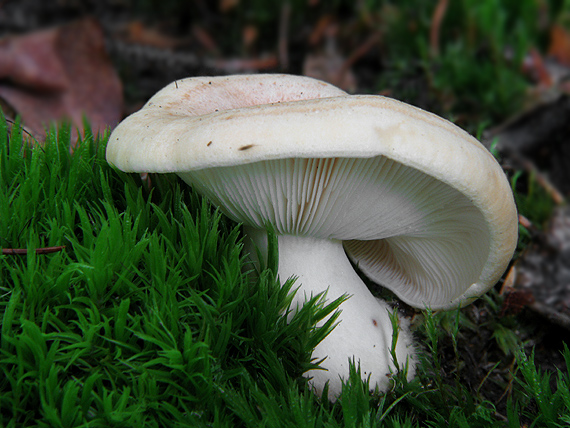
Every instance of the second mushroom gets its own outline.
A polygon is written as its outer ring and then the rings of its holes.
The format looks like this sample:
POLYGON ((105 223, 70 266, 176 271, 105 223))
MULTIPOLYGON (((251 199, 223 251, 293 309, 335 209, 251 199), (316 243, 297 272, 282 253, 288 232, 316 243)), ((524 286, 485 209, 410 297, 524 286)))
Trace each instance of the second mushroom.
POLYGON ((175 173, 221 208, 229 217, 242 224, 252 248, 266 249, 266 230, 269 226, 278 233, 280 279, 297 278, 296 305, 302 305, 309 297, 324 292, 328 301, 346 294, 350 296, 342 305, 337 327, 313 350, 313 359, 322 360, 321 369, 305 373, 319 394, 328 381, 331 398, 339 395, 353 360, 372 387, 386 392, 390 385, 390 373, 407 365, 409 379, 414 375, 415 361, 412 339, 405 322, 401 319, 394 361, 391 353, 393 333, 389 305, 374 297, 355 271, 351 262, 371 280, 389 289, 404 302, 417 308, 450 309, 468 304, 492 287, 503 273, 513 253, 517 238, 517 215, 510 187, 497 161, 476 139, 444 119, 387 97, 349 95, 334 86, 310 78, 284 75, 244 75, 236 76, 188 78, 174 82, 153 96, 142 109, 123 121, 109 137, 107 160, 123 171, 138 172, 175 173))

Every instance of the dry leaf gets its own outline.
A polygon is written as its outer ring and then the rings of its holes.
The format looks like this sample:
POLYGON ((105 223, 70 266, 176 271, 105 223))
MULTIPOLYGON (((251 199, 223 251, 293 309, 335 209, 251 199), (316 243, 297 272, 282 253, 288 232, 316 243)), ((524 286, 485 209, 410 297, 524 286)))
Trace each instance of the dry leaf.
POLYGON ((550 45, 547 54, 555 58, 561 63, 567 66, 570 66, 570 34, 564 28, 559 25, 553 25, 551 29, 551 36, 550 45))
POLYGON ((123 108, 122 85, 106 53, 103 32, 97 21, 88 18, 57 27, 20 36, 8 37, 0 40, 0 97, 22 117, 23 122, 38 140, 43 140, 46 128, 51 122, 66 119, 71 121, 74 133, 78 128, 82 133, 84 116, 88 118, 94 132, 99 132, 116 125, 121 118, 123 108))

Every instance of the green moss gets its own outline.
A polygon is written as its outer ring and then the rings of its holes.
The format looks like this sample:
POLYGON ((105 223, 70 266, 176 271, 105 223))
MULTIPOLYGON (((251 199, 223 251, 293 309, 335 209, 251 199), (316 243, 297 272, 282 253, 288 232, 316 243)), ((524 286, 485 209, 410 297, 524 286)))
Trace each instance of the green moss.
POLYGON ((83 424, 90 426, 207 426, 215 418, 230 426, 235 416, 224 403, 243 388, 269 384, 280 394, 303 385, 301 373, 312 366, 309 352, 330 328, 334 318, 322 328, 314 329, 313 324, 331 313, 339 302, 325 308, 317 297, 286 323, 293 283, 280 286, 271 270, 264 271, 253 285, 243 267, 239 227, 227 223, 219 213, 187 189, 183 191, 175 177, 152 177, 153 191, 135 175, 127 175, 112 169, 104 160, 105 139, 88 138, 78 143, 71 155, 66 127, 50 135, 44 147, 27 147, 17 126, 9 136, 2 120, 0 158, 2 165, 0 234, 3 249, 26 249, 27 255, 0 255, 2 337, 1 341, 0 426, 79 426, 83 424), (60 250, 44 255, 42 248, 60 246, 60 250))
MULTIPOLYGON (((468 364, 462 347, 475 328, 465 311, 438 315, 425 313, 425 325, 416 332, 420 342, 420 367, 416 379, 408 383, 403 375, 393 376, 395 388, 385 395, 371 392, 355 366, 338 402, 333 403, 313 395, 301 373, 315 367, 310 352, 334 325, 335 317, 318 329, 315 324, 337 310, 340 300, 325 306, 318 295, 287 321, 295 284, 289 280, 280 286, 274 274, 278 254, 271 256, 267 267, 253 280, 244 267, 239 226, 232 223, 173 176, 152 176, 147 180, 112 169, 104 159, 106 139, 88 135, 71 150, 66 126, 50 133, 44 146, 27 146, 17 125, 9 133, 3 119, 0 123, 0 237, 2 249, 25 249, 26 255, 0 254, 0 427, 82 427, 272 427, 390 427, 449 426, 505 426, 483 389, 462 382, 468 364), (441 351, 452 348, 451 360, 441 351), (450 378, 444 371, 455 366, 450 378)), ((510 416, 524 408, 523 420, 536 421, 537 427, 569 420, 568 376, 559 371, 556 390, 547 390, 545 378, 553 374, 536 372, 535 364, 522 353, 516 353, 522 375, 506 410, 510 416)), ((503 373, 491 368, 488 377, 498 378, 503 373)))

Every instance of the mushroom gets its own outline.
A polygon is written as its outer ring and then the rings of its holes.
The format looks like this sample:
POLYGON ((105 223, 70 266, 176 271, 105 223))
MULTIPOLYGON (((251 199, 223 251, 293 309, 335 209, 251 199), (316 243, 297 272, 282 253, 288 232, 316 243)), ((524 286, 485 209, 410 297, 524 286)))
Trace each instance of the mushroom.
POLYGON ((354 269, 350 261, 369 279, 389 289, 405 303, 417 308, 450 309, 466 305, 491 288, 502 275, 513 254, 517 239, 517 215, 510 187, 499 164, 477 140, 453 124, 430 113, 386 97, 350 95, 331 85, 305 77, 281 75, 243 75, 237 76, 188 78, 174 82, 153 96, 142 109, 123 121, 111 134, 107 149, 107 160, 121 170, 135 172, 176 173, 236 221, 243 223, 246 236, 263 252, 266 247, 266 229, 270 227, 278 233, 279 278, 297 277, 299 286, 294 302, 301 306, 307 298, 324 292, 328 301, 347 294, 336 327, 312 352, 321 367, 305 374, 319 394, 328 381, 331 397, 337 397, 349 372, 349 360, 359 366, 363 377, 382 392, 390 388, 390 373, 408 365, 408 379, 414 375, 415 363, 413 341, 403 318, 392 350, 394 333, 387 304, 374 297, 354 269))

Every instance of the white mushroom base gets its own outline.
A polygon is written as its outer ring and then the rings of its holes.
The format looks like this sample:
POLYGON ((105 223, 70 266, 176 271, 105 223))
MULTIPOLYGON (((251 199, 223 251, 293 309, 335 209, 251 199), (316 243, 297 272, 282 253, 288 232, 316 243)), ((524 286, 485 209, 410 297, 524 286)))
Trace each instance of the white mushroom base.
MULTIPOLYGON (((296 285, 300 287, 295 296, 293 305, 302 305, 310 297, 326 291, 326 301, 330 302, 346 294, 351 297, 339 306, 342 311, 336 327, 314 350, 312 356, 314 360, 325 360, 320 364, 323 370, 310 370, 305 375, 318 394, 322 393, 325 384, 329 382, 329 398, 336 399, 342 391, 342 380, 347 381, 349 374, 349 361, 353 361, 361 371, 362 379, 370 379, 370 388, 385 392, 391 387, 390 375, 397 370, 391 355, 393 329, 389 314, 391 310, 385 302, 375 298, 354 270, 345 253, 341 241, 286 235, 278 236, 279 260, 278 274, 282 281, 292 277, 297 277, 296 285)), ((407 321, 401 318, 395 352, 399 368, 408 367, 407 375, 410 380, 415 372, 415 356, 407 321)), ((257 247, 263 251, 267 246, 266 231, 250 228, 245 228, 246 233, 257 247)), ((256 254, 254 249, 250 254, 256 254)))

